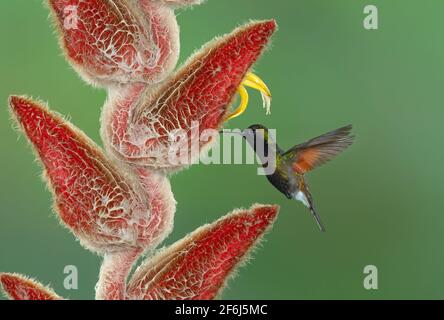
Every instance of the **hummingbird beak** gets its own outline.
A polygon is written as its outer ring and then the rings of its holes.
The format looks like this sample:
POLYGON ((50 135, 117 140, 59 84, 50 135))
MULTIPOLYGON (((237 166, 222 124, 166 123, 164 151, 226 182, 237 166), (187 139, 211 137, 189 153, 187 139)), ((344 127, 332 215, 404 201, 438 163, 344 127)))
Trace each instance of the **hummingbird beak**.
POLYGON ((258 90, 261 94, 263 102, 263 106, 266 110, 267 115, 271 113, 271 99, 272 95, 271 92, 265 83, 256 75, 252 73, 248 73, 238 88, 238 92, 240 96, 241 101, 239 107, 232 113, 227 117, 226 121, 230 120, 239 116, 244 113, 247 108, 249 101, 249 96, 246 87, 249 87, 253 89, 258 90))
POLYGON ((244 138, 245 138, 245 132, 243 131, 228 131, 226 132, 225 130, 221 130, 220 129, 219 134, 225 135, 223 134, 227 133, 231 135, 235 135, 240 136, 244 138))

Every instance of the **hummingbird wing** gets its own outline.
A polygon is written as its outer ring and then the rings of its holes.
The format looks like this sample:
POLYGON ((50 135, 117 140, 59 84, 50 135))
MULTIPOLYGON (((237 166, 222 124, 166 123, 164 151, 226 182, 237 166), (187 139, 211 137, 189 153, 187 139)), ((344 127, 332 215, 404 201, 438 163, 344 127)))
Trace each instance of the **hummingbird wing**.
POLYGON ((292 164, 293 171, 299 174, 304 174, 324 164, 332 159, 337 155, 343 151, 353 143, 354 136, 351 135, 352 125, 346 126, 327 133, 301 144, 294 146, 283 154, 283 159, 292 164))

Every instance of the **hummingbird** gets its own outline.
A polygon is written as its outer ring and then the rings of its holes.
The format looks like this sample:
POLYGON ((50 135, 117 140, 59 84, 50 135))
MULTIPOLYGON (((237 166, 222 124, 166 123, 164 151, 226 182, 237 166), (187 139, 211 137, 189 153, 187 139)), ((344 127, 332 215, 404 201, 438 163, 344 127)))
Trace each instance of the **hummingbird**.
POLYGON ((293 199, 301 202, 308 208, 315 219, 321 231, 325 231, 324 226, 316 209, 305 176, 305 174, 329 161, 349 147, 353 143, 354 137, 351 135, 352 125, 345 126, 322 135, 295 146, 286 151, 282 150, 276 143, 266 127, 259 124, 251 126, 242 133, 242 135, 252 147, 259 158, 262 162, 263 167, 269 167, 270 161, 274 161, 274 169, 273 173, 265 173, 269 181, 272 185, 289 199, 293 199))

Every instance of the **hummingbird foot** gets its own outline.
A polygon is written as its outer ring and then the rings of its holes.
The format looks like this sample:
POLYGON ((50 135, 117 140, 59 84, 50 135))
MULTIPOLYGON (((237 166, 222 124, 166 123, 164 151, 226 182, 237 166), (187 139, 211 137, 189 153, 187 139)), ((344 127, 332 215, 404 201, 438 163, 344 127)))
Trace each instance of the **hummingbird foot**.
POLYGON ((252 73, 248 73, 242 82, 238 89, 241 101, 237 109, 227 117, 226 121, 230 120, 239 116, 243 114, 247 108, 249 101, 249 95, 246 87, 249 87, 258 90, 261 94, 263 102, 263 106, 266 111, 267 115, 271 113, 271 100, 272 96, 271 92, 263 80, 256 75, 252 73))

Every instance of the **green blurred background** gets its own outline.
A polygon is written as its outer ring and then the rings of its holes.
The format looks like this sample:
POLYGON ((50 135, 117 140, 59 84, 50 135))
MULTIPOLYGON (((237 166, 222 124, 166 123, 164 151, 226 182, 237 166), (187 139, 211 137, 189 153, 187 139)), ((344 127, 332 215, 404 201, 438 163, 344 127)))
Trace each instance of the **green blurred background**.
MULTIPOLYGON (((193 9, 178 12, 182 42, 181 62, 212 37, 229 32, 236 26, 251 19, 276 18, 280 27, 272 46, 256 67, 256 71, 270 86, 274 95, 272 116, 265 117, 258 94, 252 92, 252 104, 245 115, 229 123, 231 127, 245 128, 256 121, 278 129, 278 141, 283 148, 349 123, 354 125, 357 138, 355 145, 338 159, 310 174, 309 178, 318 208, 327 227, 327 234, 320 233, 313 219, 299 203, 288 201, 263 178, 256 175, 256 167, 250 165, 196 166, 173 177, 172 182, 178 204, 174 233, 166 242, 171 243, 204 223, 210 222, 237 207, 247 207, 254 202, 277 203, 282 206, 280 217, 255 257, 230 284, 223 297, 238 299, 440 299, 444 298, 444 215, 442 186, 444 151, 442 147, 443 129, 444 75, 443 0, 370 1, 348 0, 327 1, 315 0, 208 0, 206 4, 193 9), (365 4, 376 4, 379 9, 379 31, 369 31, 362 28, 365 4), (379 272, 379 290, 368 291, 363 288, 363 267, 370 264, 377 265, 379 272)), ((99 268, 100 258, 82 248, 70 233, 60 225, 50 208, 52 200, 40 177, 41 170, 24 138, 13 129, 7 109, 7 97, 11 94, 27 94, 50 102, 52 108, 66 115, 92 138, 99 143, 99 115, 106 93, 85 85, 70 68, 62 56, 48 18, 48 11, 39 0, 2 0, 0 4, 0 100, 3 106, 0 110, 0 204, 0 271, 24 273, 54 287, 59 294, 71 298, 92 298, 99 268), (63 287, 65 265, 76 265, 79 269, 79 290, 67 291, 63 287)))

